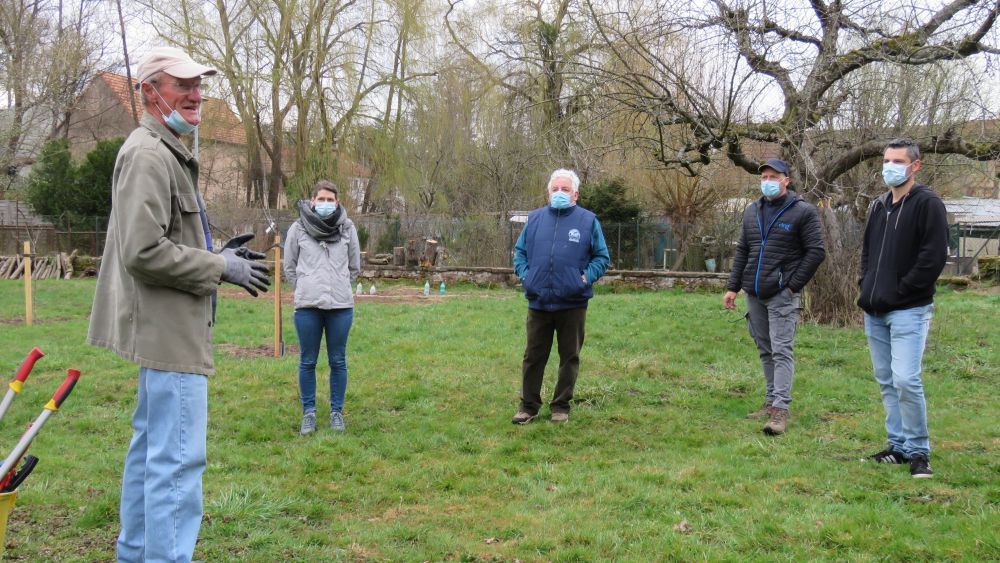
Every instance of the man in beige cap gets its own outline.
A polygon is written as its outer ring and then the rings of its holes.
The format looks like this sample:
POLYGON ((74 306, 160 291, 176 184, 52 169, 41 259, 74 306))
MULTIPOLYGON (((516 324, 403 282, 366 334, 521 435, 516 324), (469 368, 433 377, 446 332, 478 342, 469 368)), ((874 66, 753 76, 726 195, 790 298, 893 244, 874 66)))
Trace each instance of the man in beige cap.
POLYGON ((207 376, 214 373, 211 333, 215 320, 215 288, 222 280, 242 287, 255 296, 270 285, 266 266, 257 261, 265 257, 243 246, 253 235, 239 236, 226 243, 219 254, 214 253, 207 216, 197 188, 198 164, 180 137, 192 133, 200 122, 201 79, 218 73, 215 69, 199 64, 177 48, 154 48, 138 65, 138 75, 145 112, 117 155, 112 184, 112 209, 87 340, 139 365, 137 406, 132 419, 134 432, 125 461, 120 508, 121 529, 117 544, 118 561, 191 561, 202 518, 202 475, 206 464, 207 376))

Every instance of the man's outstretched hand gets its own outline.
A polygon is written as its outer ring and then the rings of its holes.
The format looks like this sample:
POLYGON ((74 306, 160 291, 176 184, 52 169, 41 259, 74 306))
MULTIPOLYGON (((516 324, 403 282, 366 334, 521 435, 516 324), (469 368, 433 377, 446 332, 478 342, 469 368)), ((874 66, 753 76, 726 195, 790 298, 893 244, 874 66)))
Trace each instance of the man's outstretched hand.
POLYGON ((267 265, 258 261, 266 258, 265 254, 253 251, 244 245, 255 237, 253 233, 244 233, 228 240, 219 254, 227 261, 222 277, 223 281, 242 287, 254 297, 258 297, 258 291, 268 291, 271 281, 268 275, 269 269, 267 265))

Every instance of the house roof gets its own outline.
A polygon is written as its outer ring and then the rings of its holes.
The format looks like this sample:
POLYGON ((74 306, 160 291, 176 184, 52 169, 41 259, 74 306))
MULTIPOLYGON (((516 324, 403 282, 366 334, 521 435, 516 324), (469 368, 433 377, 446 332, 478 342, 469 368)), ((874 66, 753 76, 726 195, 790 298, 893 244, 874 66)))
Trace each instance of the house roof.
MULTIPOLYGON (((199 129, 202 142, 207 140, 223 142, 238 145, 246 145, 246 134, 241 121, 224 100, 205 96, 202 103, 202 123, 199 129)), ((127 111, 131 111, 130 96, 134 99, 138 111, 143 110, 139 91, 131 87, 128 77, 108 72, 99 72, 97 78, 103 81, 115 95, 118 101, 127 111)))
POLYGON ((1000 226, 1000 199, 965 197, 964 198, 948 199, 943 200, 948 213, 952 214, 957 222, 995 226, 1000 226))

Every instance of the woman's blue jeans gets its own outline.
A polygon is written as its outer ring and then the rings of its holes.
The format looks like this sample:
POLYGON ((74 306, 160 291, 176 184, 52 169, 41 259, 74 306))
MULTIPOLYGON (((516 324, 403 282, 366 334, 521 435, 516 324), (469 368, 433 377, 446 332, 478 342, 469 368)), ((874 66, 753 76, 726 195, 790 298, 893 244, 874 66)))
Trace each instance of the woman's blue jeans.
POLYGON ((331 309, 304 308, 295 310, 294 319, 300 347, 299 381, 300 397, 304 413, 315 412, 316 386, 316 368, 322 336, 325 330, 329 365, 330 407, 331 411, 342 411, 344 402, 348 377, 346 355, 346 346, 353 319, 353 308, 331 309))

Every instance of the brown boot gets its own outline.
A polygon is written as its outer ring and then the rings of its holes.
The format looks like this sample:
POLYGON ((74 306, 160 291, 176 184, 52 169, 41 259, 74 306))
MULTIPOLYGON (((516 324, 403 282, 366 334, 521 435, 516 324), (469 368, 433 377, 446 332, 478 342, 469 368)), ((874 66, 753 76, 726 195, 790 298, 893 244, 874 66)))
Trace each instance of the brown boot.
POLYGON ((751 413, 746 416, 747 419, 756 420, 762 419, 770 417, 772 406, 768 403, 765 402, 759 409, 751 413))
POLYGON ((772 407, 769 421, 764 425, 763 432, 770 435, 779 435, 785 432, 789 415, 789 411, 786 409, 772 407))

